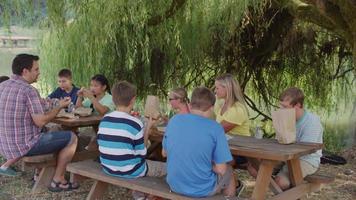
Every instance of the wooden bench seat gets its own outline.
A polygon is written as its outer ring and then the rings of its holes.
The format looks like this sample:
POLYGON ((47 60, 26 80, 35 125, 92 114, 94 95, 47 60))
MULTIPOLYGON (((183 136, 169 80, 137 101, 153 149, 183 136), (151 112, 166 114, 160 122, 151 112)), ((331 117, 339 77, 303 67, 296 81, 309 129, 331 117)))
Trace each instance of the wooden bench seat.
POLYGON ((320 189, 321 184, 325 184, 333 182, 335 178, 333 176, 321 174, 322 173, 317 172, 317 173, 310 175, 306 176, 304 179, 304 183, 286 191, 273 197, 272 199, 275 200, 279 200, 296 199, 300 198, 304 196, 305 191, 307 191, 307 193, 319 191, 320 189))
POLYGON ((335 179, 335 177, 333 176, 317 173, 314 174, 310 175, 309 175, 304 178, 307 182, 321 184, 327 184, 333 182, 335 179))
MULTIPOLYGON (((73 163, 72 163, 67 166, 67 170, 76 176, 80 176, 90 178, 95 180, 95 182, 91 189, 90 193, 87 197, 87 200, 101 199, 108 185, 109 184, 134 190, 168 199, 182 200, 195 199, 176 194, 171 192, 170 191, 169 187, 163 178, 151 177, 145 177, 131 180, 119 178, 107 175, 103 172, 99 163, 89 160, 73 163)), ((200 198, 198 199, 213 200, 225 200, 225 197, 222 195, 218 195, 208 198, 200 198)))

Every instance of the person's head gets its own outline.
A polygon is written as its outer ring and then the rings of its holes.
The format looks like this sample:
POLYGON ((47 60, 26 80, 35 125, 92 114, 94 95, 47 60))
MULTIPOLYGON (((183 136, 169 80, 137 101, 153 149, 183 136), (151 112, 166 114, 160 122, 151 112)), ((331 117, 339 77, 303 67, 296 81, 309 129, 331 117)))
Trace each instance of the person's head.
POLYGON ((202 86, 194 89, 194 90, 191 97, 191 101, 189 105, 192 112, 193 113, 197 111, 198 111, 205 114, 203 115, 207 117, 212 115, 215 102, 216 99, 214 93, 210 90, 207 88, 203 86, 202 86))
POLYGON ((5 81, 9 79, 9 77, 7 76, 0 76, 0 83, 5 81))
POLYGON ((296 112, 296 119, 299 119, 303 114, 304 94, 302 90, 296 87, 292 87, 283 91, 279 97, 280 108, 288 108, 292 109, 294 108, 296 112))
POLYGON ((186 90, 183 88, 175 88, 169 92, 168 99, 169 97, 169 102, 173 109, 178 109, 182 106, 184 106, 188 105, 189 101, 186 90))
POLYGON ((245 105, 245 100, 240 86, 238 81, 230 74, 227 73, 217 77, 215 80, 215 93, 217 98, 220 99, 224 99, 227 104, 229 107, 231 106, 237 101, 245 105))
POLYGON ((40 74, 39 65, 38 61, 39 57, 34 55, 26 54, 19 54, 13 59, 12 66, 12 70, 13 74, 21 76, 29 83, 31 83, 36 82, 40 74))
POLYGON ((66 90, 72 87, 72 72, 68 69, 63 69, 59 71, 58 76, 58 83, 59 87, 63 90, 66 90))
POLYGON ((116 83, 113 86, 111 91, 114 104, 118 107, 128 107, 132 108, 135 102, 137 91, 136 87, 132 84, 126 81, 120 81, 116 83))
POLYGON ((105 94, 106 91, 110 92, 110 88, 109 83, 107 79, 104 75, 98 74, 91 78, 90 86, 90 90, 92 91, 94 95, 98 96, 99 95, 105 94))

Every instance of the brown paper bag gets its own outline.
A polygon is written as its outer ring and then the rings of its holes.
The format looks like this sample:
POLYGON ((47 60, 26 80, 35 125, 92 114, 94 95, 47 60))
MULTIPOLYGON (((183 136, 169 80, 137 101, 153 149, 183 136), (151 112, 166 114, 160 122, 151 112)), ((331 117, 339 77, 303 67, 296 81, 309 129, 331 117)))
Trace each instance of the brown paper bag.
POLYGON ((280 144, 287 144, 294 143, 296 140, 296 118, 295 109, 279 109, 275 111, 272 111, 272 115, 273 127, 275 128, 276 132, 276 138, 280 144))
POLYGON ((160 111, 159 107, 160 103, 159 102, 159 98, 157 96, 149 95, 148 95, 146 100, 144 112, 145 117, 152 117, 154 119, 158 119, 160 116, 160 111))

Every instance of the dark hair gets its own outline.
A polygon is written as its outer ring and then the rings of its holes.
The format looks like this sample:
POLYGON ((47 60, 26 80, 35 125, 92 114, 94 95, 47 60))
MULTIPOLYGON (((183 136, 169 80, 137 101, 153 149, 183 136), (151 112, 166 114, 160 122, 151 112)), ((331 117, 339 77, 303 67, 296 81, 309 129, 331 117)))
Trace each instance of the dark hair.
POLYGON ((290 105, 297 105, 295 104, 300 103, 301 107, 303 107, 304 99, 304 94, 302 90, 296 87, 291 87, 282 92, 283 93, 279 96, 279 100, 282 101, 288 100, 290 101, 290 105))
POLYGON ((5 81, 9 79, 9 77, 7 76, 0 76, 0 83, 5 81))
POLYGON ((215 104, 215 96, 212 91, 207 88, 203 86, 202 86, 194 89, 193 94, 192 92, 191 102, 190 104, 192 109, 196 109, 202 111, 206 111, 210 108, 215 104))
POLYGON ((13 74, 20 75, 22 75, 23 70, 26 69, 31 70, 33 65, 33 62, 39 60, 39 57, 35 55, 25 54, 18 54, 13 60, 12 66, 12 70, 13 74))
POLYGON ((94 75, 91 79, 92 81, 96 81, 100 83, 102 86, 106 86, 106 91, 110 93, 111 93, 110 91, 110 87, 108 79, 103 75, 101 74, 96 74, 98 75, 94 75))
POLYGON ((111 89, 113 101, 117 107, 119 105, 122 106, 129 106, 130 102, 136 95, 137 90, 135 86, 132 84, 126 81, 121 81, 114 84, 112 90, 111 89))
POLYGON ((67 69, 63 69, 59 71, 58 76, 59 77, 64 77, 70 79, 72 78, 72 74, 71 70, 67 69))

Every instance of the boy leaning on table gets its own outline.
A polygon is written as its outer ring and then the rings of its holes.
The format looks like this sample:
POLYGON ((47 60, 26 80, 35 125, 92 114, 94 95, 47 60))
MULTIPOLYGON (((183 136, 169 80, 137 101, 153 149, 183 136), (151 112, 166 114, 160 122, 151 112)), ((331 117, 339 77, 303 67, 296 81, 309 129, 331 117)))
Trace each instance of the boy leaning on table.
MULTIPOLYGON (((294 87, 292 87, 287 89, 280 95, 279 99, 281 108, 295 109, 296 113, 296 142, 323 143, 323 128, 321 124, 320 120, 318 116, 306 110, 303 105, 304 101, 304 95, 301 89, 294 87)), ((320 158, 322 155, 322 151, 318 150, 317 152, 307 155, 301 157, 300 162, 302 174, 303 177, 314 173, 318 170, 320 163, 320 158)), ((289 174, 287 165, 284 165, 280 171, 275 178, 276 183, 284 190, 289 188, 290 186, 289 174)))
POLYGON ((162 152, 163 156, 167 156, 167 181, 172 191, 184 195, 192 197, 203 197, 212 196, 221 192, 225 195, 232 197, 236 195, 236 183, 231 166, 226 164, 233 159, 226 139, 224 130, 221 125, 214 120, 208 118, 212 116, 215 100, 215 96, 207 87, 198 87, 193 91, 190 104, 189 105, 191 113, 187 114, 178 114, 171 118, 167 126, 163 141, 163 148, 162 152))
MULTIPOLYGON (((146 128, 140 119, 130 115, 130 113, 136 101, 136 87, 130 83, 125 81, 120 81, 114 85, 111 91, 114 104, 116 105, 116 110, 104 116, 100 123, 97 138, 100 154, 100 161, 104 172, 109 175, 124 178, 132 179, 147 176, 162 176, 166 174, 165 163, 147 160, 145 159, 147 151, 147 146, 149 131, 154 122, 151 118, 147 123, 146 128)), ((142 195, 136 195, 139 193, 134 191, 134 198, 138 200, 135 196, 144 196, 142 195)))

